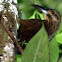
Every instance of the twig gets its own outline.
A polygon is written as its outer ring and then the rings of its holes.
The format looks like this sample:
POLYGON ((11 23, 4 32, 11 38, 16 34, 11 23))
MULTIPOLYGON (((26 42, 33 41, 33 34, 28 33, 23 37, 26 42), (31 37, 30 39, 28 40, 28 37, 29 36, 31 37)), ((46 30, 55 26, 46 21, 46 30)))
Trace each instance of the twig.
POLYGON ((12 32, 10 32, 8 26, 7 26, 5 21, 3 17, 1 15, 1 23, 6 31, 10 37, 15 43, 22 55, 23 53, 23 49, 22 48, 17 41, 14 36, 12 32))

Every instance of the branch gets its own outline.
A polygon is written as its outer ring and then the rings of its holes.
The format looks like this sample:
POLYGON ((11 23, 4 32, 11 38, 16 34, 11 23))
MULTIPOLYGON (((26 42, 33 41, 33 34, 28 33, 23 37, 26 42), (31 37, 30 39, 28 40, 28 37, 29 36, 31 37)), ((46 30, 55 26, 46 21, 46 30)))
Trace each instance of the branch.
POLYGON ((15 43, 22 55, 23 53, 23 49, 22 48, 17 41, 14 36, 12 32, 10 32, 8 26, 7 26, 5 21, 3 17, 1 15, 1 23, 6 31, 10 37, 15 43))

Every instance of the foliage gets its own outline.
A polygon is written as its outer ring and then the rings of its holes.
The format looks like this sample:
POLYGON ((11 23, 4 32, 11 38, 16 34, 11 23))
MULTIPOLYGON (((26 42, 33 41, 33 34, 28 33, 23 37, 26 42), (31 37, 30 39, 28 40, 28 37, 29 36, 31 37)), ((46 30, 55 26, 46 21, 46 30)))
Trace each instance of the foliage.
POLYGON ((59 57, 59 50, 57 42, 54 36, 53 40, 52 38, 49 43, 51 44, 49 44, 50 52, 50 62, 57 62, 57 61, 59 57))
POLYGON ((22 57, 22 62, 41 62, 42 61, 42 62, 45 62, 45 61, 48 62, 49 61, 49 46, 48 46, 48 43, 49 41, 48 41, 48 37, 47 34, 43 26, 41 30, 29 41, 29 44, 27 46, 24 52, 22 57), (41 33, 42 35, 40 35, 41 33), (44 33, 43 32, 44 32, 44 33), (30 58, 29 57, 30 57, 30 58), (29 58, 29 59, 28 58, 29 58))
MULTIPOLYGON (((43 26, 40 31, 30 40, 23 54, 22 58, 22 62, 41 62, 39 61, 44 62, 57 62, 57 61, 60 62, 62 61, 62 59, 61 59, 58 61, 59 57, 60 57, 59 53, 61 53, 62 55, 62 46, 60 49, 59 45, 60 47, 62 44, 62 21, 59 29, 53 38, 49 41, 48 42, 48 38, 46 37, 48 37, 46 32, 43 26), (33 57, 35 60, 36 58, 36 61, 33 61, 33 57), (39 41, 40 43, 39 47, 38 46, 38 45, 39 41), (37 54, 37 56, 36 56, 35 55, 35 53, 36 52, 37 52, 36 55, 37 54), (45 61, 41 61, 41 59, 43 60, 47 60, 45 61), (47 45, 49 47, 44 47, 47 45), (38 50, 36 51, 37 48, 39 48, 38 50), (43 35, 38 34, 40 33, 43 35), (42 53, 37 53, 39 52, 42 51, 40 52, 42 53), (34 57, 34 55, 36 57, 35 58, 34 57), (36 40, 37 38, 37 42, 36 40), (42 43, 41 41, 42 39, 42 43), (49 58, 49 61, 48 60, 49 58)), ((37 18, 38 20, 38 18, 43 19, 44 19, 44 18, 43 14, 36 10, 30 5, 33 4, 37 4, 42 6, 48 8, 56 9, 58 12, 59 10, 59 12, 61 15, 62 17, 62 0, 28 0, 30 1, 26 0, 18 0, 18 4, 20 5, 20 10, 22 10, 21 17, 23 19, 30 19, 35 18, 33 19, 37 18)))
POLYGON ((20 62, 21 60, 21 55, 16 55, 17 59, 17 62, 20 62))

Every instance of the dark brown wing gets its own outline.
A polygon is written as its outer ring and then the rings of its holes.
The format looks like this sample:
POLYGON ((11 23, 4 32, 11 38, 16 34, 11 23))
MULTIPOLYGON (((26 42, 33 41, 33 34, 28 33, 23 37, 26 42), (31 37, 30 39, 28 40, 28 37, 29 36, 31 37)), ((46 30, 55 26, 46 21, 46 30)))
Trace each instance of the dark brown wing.
POLYGON ((20 39, 21 37, 21 42, 25 40, 26 40, 27 43, 37 32, 38 32, 42 25, 42 21, 37 19, 32 19, 28 20, 20 20, 20 26, 18 31, 19 35, 20 39))
MULTIPOLYGON (((18 32, 18 38, 19 38, 21 43, 25 40, 27 42, 39 31, 42 25, 42 20, 36 19, 24 20, 19 19, 21 20, 19 20, 20 26, 18 32)), ((23 48, 25 48, 24 45, 23 48)))

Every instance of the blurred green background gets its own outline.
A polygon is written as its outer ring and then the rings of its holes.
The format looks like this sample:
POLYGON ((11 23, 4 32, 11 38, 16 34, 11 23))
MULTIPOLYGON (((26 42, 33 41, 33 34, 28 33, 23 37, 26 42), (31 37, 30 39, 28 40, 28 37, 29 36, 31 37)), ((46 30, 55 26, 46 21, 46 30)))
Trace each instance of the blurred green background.
POLYGON ((18 4, 20 5, 20 10, 22 10, 22 18, 24 19, 28 19, 32 14, 33 16, 34 11, 35 11, 33 7, 32 8, 31 4, 35 4, 40 5, 47 8, 56 9, 58 12, 59 10, 59 12, 62 16, 62 0, 18 0, 18 4))
MULTIPOLYGON (((44 19, 44 18, 43 14, 38 11, 38 10, 31 6, 31 4, 36 4, 44 7, 47 8, 55 9, 56 10, 60 13, 61 17, 61 22, 62 20, 62 0, 17 0, 19 5, 19 9, 21 10, 20 16, 21 14, 21 19, 34 19, 32 18, 36 19, 34 18, 38 19, 36 18, 44 19)), ((61 55, 59 56, 62 56, 62 21, 60 27, 58 30, 54 37, 55 37, 58 43, 60 49, 60 53, 61 55)))

